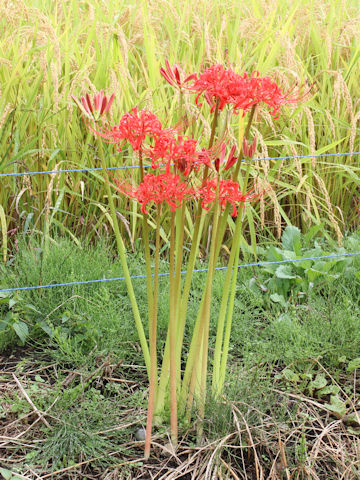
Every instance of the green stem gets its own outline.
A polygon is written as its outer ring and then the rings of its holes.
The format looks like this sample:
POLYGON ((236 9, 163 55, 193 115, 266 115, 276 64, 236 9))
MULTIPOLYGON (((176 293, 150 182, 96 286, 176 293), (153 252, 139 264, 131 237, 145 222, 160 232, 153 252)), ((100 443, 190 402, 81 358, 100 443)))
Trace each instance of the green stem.
MULTIPOLYGON (((180 365, 181 353, 181 347, 183 343, 183 339, 185 327, 189 296, 191 287, 193 272, 198 252, 199 243, 200 241, 204 217, 200 215, 196 219, 193 234, 191 247, 188 262, 186 268, 187 272, 185 276, 183 291, 181 298, 180 308, 178 308, 177 343, 177 361, 180 365)), ((166 340, 163 358, 162 368, 160 377, 156 408, 157 414, 161 415, 165 402, 166 389, 168 384, 169 376, 169 357, 170 353, 169 342, 169 334, 166 340)))
POLYGON ((213 218, 213 228, 212 233, 210 254, 207 278, 204 292, 195 326, 185 370, 181 393, 181 404, 185 406, 185 399, 188 395, 188 386, 194 365, 197 353, 203 348, 202 352, 201 366, 199 367, 200 375, 198 379, 200 402, 200 417, 203 412, 206 398, 206 373, 207 367, 208 345, 209 324, 211 299, 213 280, 216 262, 216 241, 218 234, 218 218, 219 204, 218 200, 219 192, 219 180, 218 178, 216 197, 213 218))
POLYGON ((199 414, 200 420, 198 433, 199 440, 202 436, 203 420, 205 412, 206 392, 206 386, 208 362, 209 329, 210 323, 211 301, 214 274, 215 272, 216 261, 217 243, 223 239, 219 239, 218 219, 219 203, 218 205, 219 185, 219 180, 218 178, 216 203, 214 212, 213 233, 211 240, 212 245, 210 250, 209 273, 210 273, 209 280, 205 295, 204 308, 204 317, 203 345, 201 367, 200 399, 199 414))
POLYGON ((175 280, 175 309, 177 330, 176 335, 176 360, 177 382, 180 383, 181 377, 181 362, 182 340, 178 334, 181 315, 180 307, 181 301, 181 273, 183 261, 184 226, 185 212, 185 203, 181 209, 177 209, 176 214, 176 257, 175 280))
MULTIPOLYGON (((147 214, 142 214, 142 232, 144 248, 144 252, 146 268, 146 280, 147 292, 148 308, 149 330, 153 329, 151 325, 152 320, 153 308, 154 295, 152 281, 151 257, 150 252, 149 239, 148 216, 147 214)), ((144 177, 143 158, 143 154, 141 148, 139 151, 140 175, 140 181, 142 182, 144 177)))
MULTIPOLYGON (((241 245, 242 227, 242 212, 244 204, 239 206, 238 218, 236 222, 234 235, 235 241, 232 247, 226 277, 219 317, 218 328, 216 338, 214 361, 213 381, 212 390, 215 397, 220 395, 223 389, 228 355, 231 329, 238 273, 239 269, 235 263, 239 258, 241 245), (221 350, 225 315, 226 315, 226 321, 224 341, 222 355, 221 350), (226 306, 229 295, 230 290, 230 299, 229 299, 227 315, 226 314, 226 306), (230 287, 230 279, 232 275, 231 290, 230 287), (220 354, 221 356, 221 365, 220 362, 220 354)), ((247 188, 250 169, 250 163, 248 163, 245 175, 244 184, 244 192, 247 188)))
POLYGON ((213 396, 217 396, 222 392, 219 388, 220 365, 221 357, 221 350, 223 338, 224 327, 229 295, 231 280, 232 276, 234 276, 233 267, 236 259, 238 258, 241 241, 241 221, 239 221, 240 216, 241 216, 239 211, 235 227, 232 246, 227 268, 223 289, 223 294, 218 318, 216 338, 214 356, 213 369, 212 392, 213 396))
POLYGON ((178 431, 177 418, 177 401, 176 352, 176 322, 175 299, 176 294, 175 289, 175 215, 172 211, 171 216, 170 252, 170 299, 169 303, 170 307, 169 328, 170 354, 170 421, 171 439, 174 446, 177 446, 178 431))
POLYGON ((219 99, 217 99, 215 108, 213 120, 212 125, 211 132, 210 136, 208 149, 209 149, 213 146, 215 135, 217 125, 218 121, 219 113, 219 106, 220 102, 219 99))
MULTIPOLYGON (((188 303, 192 280, 195 263, 198 252, 200 239, 203 227, 204 220, 205 216, 201 216, 199 224, 195 226, 195 230, 193 234, 192 244, 188 261, 186 268, 186 273, 184 283, 183 292, 181 297, 181 301, 179 311, 179 319, 177 335, 180 344, 182 345, 186 321, 187 311, 188 307, 188 303)), ((177 354, 180 359, 181 352, 178 351, 177 354)))
MULTIPOLYGON (((193 401, 194 403, 195 392, 197 389, 196 380, 200 378, 201 376, 200 371, 199 373, 200 367, 200 362, 197 363, 193 369, 191 377, 188 395, 186 407, 186 413, 185 418, 187 423, 190 423, 192 409, 193 401)), ((201 344, 201 348, 199 352, 198 353, 198 357, 202 359, 202 352, 203 344, 201 344)))
MULTIPOLYGON (((215 395, 219 395, 222 391, 224 386, 226 369, 229 347, 231 329, 233 314, 234 305, 236 290, 238 272, 239 268, 235 267, 233 274, 228 310, 225 331, 223 350, 219 375, 217 386, 215 393, 215 395)), ((239 258, 240 247, 240 243, 239 241, 236 251, 235 258, 239 258)))
MULTIPOLYGON (((247 124, 244 134, 244 138, 248 138, 250 132, 250 128, 253 121, 254 116, 256 109, 256 104, 252 106, 252 107, 247 124)), ((239 155, 238 159, 233 176, 233 181, 237 181, 238 176, 241 164, 242 149, 242 145, 239 145, 239 155)))
MULTIPOLYGON (((183 338, 186 320, 188 301, 191 285, 194 267, 198 252, 204 220, 202 213, 201 200, 199 200, 195 216, 195 222, 192 243, 189 258, 187 265, 187 272, 185 277, 183 293, 181 297, 181 308, 179 309, 178 328, 177 337, 179 340, 177 344, 177 356, 180 360, 181 354, 181 347, 183 342, 183 338)), ((160 415, 164 408, 166 391, 169 378, 169 359, 170 355, 169 340, 169 334, 166 340, 160 377, 157 400, 156 401, 156 414, 160 415)), ((210 149, 213 145, 219 114, 219 102, 217 102, 212 123, 211 132, 208 148, 210 149)), ((205 166, 202 183, 205 184, 208 174, 209 167, 205 166)))
MULTIPOLYGON (((110 186, 106 177, 105 179, 105 183, 113 225, 117 246, 119 256, 122 267, 126 285, 134 316, 135 323, 141 346, 144 357, 145 364, 147 369, 148 376, 150 379, 150 356, 149 349, 139 311, 127 263, 125 247, 121 236, 118 224, 114 202, 110 186)), ((103 171, 107 176, 107 171, 104 153, 103 146, 100 140, 97 140, 99 149, 99 154, 103 171)))
MULTIPOLYGON (((179 402, 180 414, 182 415, 185 410, 185 405, 187 409, 192 404, 189 404, 189 386, 190 380, 194 386, 196 378, 191 381, 191 379, 194 373, 194 365, 196 364, 196 360, 199 359, 199 346, 201 347, 203 343, 199 340, 202 339, 204 325, 201 321, 203 314, 205 298, 203 294, 201 301, 194 328, 192 336, 192 339, 189 350, 186 364, 182 382, 179 402)), ((194 393, 193 388, 190 392, 194 393)))
POLYGON ((151 442, 151 437, 155 400, 156 396, 157 376, 157 354, 156 350, 157 338, 157 324, 158 302, 159 269, 160 233, 161 207, 157 207, 156 235, 155 258, 154 285, 154 296, 152 317, 151 326, 149 325, 150 356, 151 364, 149 395, 147 419, 145 442, 145 459, 149 458, 151 442))
MULTIPOLYGON (((228 353, 228 344, 227 347, 227 352, 222 354, 223 339, 226 314, 228 309, 226 325, 226 329, 231 328, 231 319, 228 315, 233 312, 233 304, 235 295, 238 270, 233 271, 235 262, 239 257, 241 242, 242 218, 242 205, 240 205, 234 233, 232 246, 224 283, 222 299, 218 318, 213 367, 212 391, 213 397, 218 397, 221 393, 223 387, 224 381, 220 381, 221 366, 225 356, 225 367, 228 353), (230 300, 228 305, 229 296, 230 294, 230 300), (233 282, 230 281, 233 276, 233 282)), ((252 107, 245 131, 244 138, 248 137, 254 116, 256 105, 252 107)), ((237 179, 239 173, 242 150, 242 146, 239 146, 240 151, 239 156, 239 160, 237 163, 233 178, 237 179)), ((243 186, 243 190, 246 191, 249 176, 250 166, 248 162, 243 186)), ((231 333, 226 331, 229 335, 231 333)))

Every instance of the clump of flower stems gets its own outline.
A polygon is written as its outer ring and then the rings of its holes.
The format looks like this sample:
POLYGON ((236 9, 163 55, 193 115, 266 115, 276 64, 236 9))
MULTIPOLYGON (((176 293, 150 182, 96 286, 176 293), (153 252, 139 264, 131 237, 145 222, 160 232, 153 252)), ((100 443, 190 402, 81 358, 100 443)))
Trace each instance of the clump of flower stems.
POLYGON ((97 138, 101 164, 104 171, 110 211, 119 254, 149 379, 149 394, 144 457, 149 458, 153 420, 163 421, 165 412, 170 410, 170 428, 172 444, 176 447, 178 439, 178 418, 189 421, 195 408, 198 420, 198 437, 202 436, 202 422, 205 410, 209 356, 209 332, 214 274, 229 216, 236 218, 232 244, 228 260, 219 314, 215 320, 217 326, 214 355, 211 360, 212 374, 212 394, 216 399, 223 393, 237 280, 243 214, 247 203, 256 200, 260 195, 251 193, 249 174, 251 161, 256 149, 256 138, 250 139, 250 131, 257 105, 263 104, 276 119, 283 105, 299 101, 304 95, 301 88, 284 92, 270 77, 262 77, 257 73, 240 75, 220 65, 214 65, 200 74, 185 75, 179 65, 172 66, 167 60, 160 73, 178 92, 180 121, 184 118, 184 95, 196 94, 195 102, 199 107, 201 97, 208 103, 212 117, 210 137, 204 147, 205 139, 192 139, 175 127, 164 127, 156 115, 150 111, 134 109, 122 116, 118 124, 111 125, 104 119, 114 99, 113 94, 108 101, 101 90, 92 101, 89 95, 75 100, 82 112, 87 125, 97 138), (119 230, 112 192, 112 188, 138 202, 141 207, 148 307, 148 335, 146 335, 135 296, 127 264, 124 244, 119 230), (207 274, 189 348, 185 353, 183 343, 192 278, 199 251, 199 244, 205 222, 212 225, 207 274), (158 358, 157 341, 160 247, 160 232, 166 216, 170 217, 169 281, 170 289, 167 336, 162 359, 158 358), (102 141, 114 144, 115 149, 119 151, 126 145, 138 154, 140 171, 140 184, 136 184, 132 178, 121 179, 108 176, 102 141), (239 117, 239 129, 238 144, 232 144, 218 132, 219 117, 225 108, 239 117), (190 253, 184 259, 185 210, 190 203, 196 213, 190 253), (151 259, 148 218, 150 213, 156 224, 154 259, 151 259), (186 358, 185 369, 181 370, 181 361, 186 358), (182 280, 181 272, 185 269, 186 273, 182 280))

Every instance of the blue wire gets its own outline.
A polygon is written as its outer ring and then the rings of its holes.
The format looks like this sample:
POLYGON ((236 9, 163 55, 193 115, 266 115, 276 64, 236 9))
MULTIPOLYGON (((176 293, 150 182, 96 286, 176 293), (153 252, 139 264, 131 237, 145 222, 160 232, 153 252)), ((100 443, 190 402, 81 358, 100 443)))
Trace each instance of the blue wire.
MULTIPOLYGON (((122 280, 125 280, 125 277, 116 277, 114 278, 107 278, 74 282, 70 282, 54 284, 40 285, 36 286, 18 287, 5 289, 1 289, 0 293, 27 290, 33 290, 56 287, 79 285, 98 283, 122 280)), ((360 255, 360 251, 355 253, 337 254, 323 256, 319 256, 304 258, 299 258, 290 260, 270 261, 259 262, 247 264, 240 264, 236 266, 238 268, 261 266, 279 264, 298 262, 302 261, 324 259, 344 257, 360 255)), ((146 278, 146 275, 138 275, 130 277, 133 279, 137 279, 146 278)), ((203 269, 196 269, 192 272, 205 272, 209 270, 205 268, 203 269)), ((169 276, 170 272, 159 273, 159 276, 169 276)), ((229 267, 218 267, 214 270, 225 270, 229 267)), ((181 274, 186 274, 188 271, 182 271, 181 274)))
MULTIPOLYGON (((97 171, 101 171, 103 169, 100 167, 98 168, 93 168, 71 169, 61 170, 39 171, 31 172, 9 173, 4 173, 0 174, 0 177, 14 176, 37 175, 60 173, 85 172, 97 171)), ((288 156, 277 157, 257 158, 252 159, 255 161, 276 160, 297 159, 307 158, 332 157, 339 156, 360 155, 360 152, 346 152, 344 153, 320 154, 310 155, 288 156)), ((108 167, 107 170, 135 169, 140 168, 140 165, 134 166, 128 166, 108 167)), ((150 168, 150 165, 144 165, 144 168, 150 168)), ((247 160, 243 159, 240 161, 244 162, 247 160)), ((158 166, 164 166, 163 164, 158 166)))

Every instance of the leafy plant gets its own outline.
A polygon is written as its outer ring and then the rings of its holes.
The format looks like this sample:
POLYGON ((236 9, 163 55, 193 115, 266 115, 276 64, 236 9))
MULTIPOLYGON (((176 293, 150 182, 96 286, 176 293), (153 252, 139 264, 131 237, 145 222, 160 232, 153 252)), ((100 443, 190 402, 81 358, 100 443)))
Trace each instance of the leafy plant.
MULTIPOLYGON (((289 226, 283 231, 281 248, 273 246, 261 250, 264 254, 266 264, 261 267, 261 274, 249 280, 249 287, 255 291, 260 291, 267 294, 271 302, 287 309, 293 304, 304 302, 310 291, 321 287, 325 282, 330 284, 349 271, 358 276, 355 257, 343 257, 320 259, 315 257, 328 256, 350 252, 343 247, 330 250, 324 243, 312 238, 319 233, 319 227, 314 227, 304 236, 296 226, 289 226), (309 249, 313 239, 314 245, 309 249)), ((357 244, 350 239, 347 244, 352 248, 357 244)))
POLYGON ((39 328, 48 334, 51 334, 51 330, 48 324, 43 321, 41 312, 33 305, 24 300, 18 292, 0 292, 0 350, 3 349, 10 343, 10 339, 16 336, 20 344, 24 345, 29 336, 31 329, 35 326, 39 328))

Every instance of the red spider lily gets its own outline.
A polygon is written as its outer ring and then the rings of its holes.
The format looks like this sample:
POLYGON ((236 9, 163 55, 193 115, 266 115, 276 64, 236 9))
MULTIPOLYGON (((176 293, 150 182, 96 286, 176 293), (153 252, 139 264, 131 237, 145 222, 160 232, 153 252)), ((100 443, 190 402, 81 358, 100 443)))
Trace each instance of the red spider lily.
POLYGON ((146 153, 152 160, 152 168, 158 168, 159 164, 158 163, 160 159, 166 162, 166 171, 170 172, 170 166, 174 165, 184 176, 188 176, 192 170, 198 171, 201 166, 204 165, 211 167, 211 161, 209 153, 205 148, 197 152, 198 142, 183 135, 175 135, 175 131, 170 129, 164 129, 161 133, 154 141, 154 145, 146 149, 146 153))
POLYGON ((226 69, 221 65, 215 65, 205 70, 194 82, 191 88, 199 93, 194 102, 200 106, 199 99, 203 93, 205 98, 211 107, 211 112, 213 112, 217 103, 220 111, 227 105, 232 105, 234 114, 241 110, 245 113, 254 105, 262 103, 268 106, 274 118, 278 118, 281 106, 293 103, 297 103, 305 97, 309 91, 303 92, 303 86, 297 88, 294 86, 286 92, 283 92, 276 82, 269 77, 260 77, 258 72, 254 72, 250 75, 246 72, 242 75, 237 74, 231 69, 226 69))
POLYGON ((244 156, 248 158, 252 158, 254 155, 256 148, 257 143, 257 139, 255 136, 254 139, 251 145, 249 145, 248 140, 245 138, 243 139, 242 150, 244 156))
POLYGON ((129 142, 132 146, 134 150, 140 150, 146 137, 155 138, 162 132, 162 127, 161 123, 155 114, 147 110, 141 110, 139 113, 136 107, 129 113, 124 114, 120 121, 117 125, 106 128, 95 130, 88 126, 95 134, 101 137, 110 143, 114 143, 116 150, 120 151, 125 143, 129 142))
POLYGON ((242 82, 242 77, 234 72, 230 69, 226 69, 221 65, 217 64, 207 69, 196 79, 191 87, 193 90, 199 92, 194 102, 200 106, 199 101, 200 96, 203 94, 208 102, 211 106, 211 112, 214 111, 217 101, 219 110, 222 110, 227 104, 232 103, 232 94, 231 92, 234 88, 234 84, 242 82))
POLYGON ((219 172, 220 168, 220 163, 221 165, 224 163, 225 155, 225 151, 226 145, 224 144, 222 144, 220 148, 220 157, 217 157, 214 162, 214 165, 217 172, 219 172))
POLYGON ((184 73, 182 69, 177 65, 171 66, 167 58, 165 61, 166 68, 161 67, 160 72, 167 82, 176 88, 180 90, 186 89, 190 89, 186 84, 192 80, 196 78, 196 74, 192 74, 188 76, 183 80, 181 78, 184 73))
POLYGON ((152 161, 152 168, 159 168, 159 162, 168 162, 173 152, 176 141, 175 136, 175 130, 171 129, 163 129, 155 139, 153 145, 144 148, 144 152, 152 161))
POLYGON ((125 182, 121 182, 115 179, 115 183, 118 190, 130 198, 137 200, 142 205, 141 209, 144 214, 148 213, 147 209, 147 205, 152 202, 158 205, 162 204, 164 202, 169 205, 172 212, 181 207, 184 201, 195 197, 195 191, 182 181, 180 176, 169 172, 160 175, 148 174, 145 176, 141 184, 136 188, 125 182))
MULTIPOLYGON (((216 158, 214 162, 215 168, 219 173, 220 168, 225 162, 225 153, 226 145, 227 144, 223 143, 220 148, 220 157, 216 158)), ((237 161, 238 157, 234 155, 236 149, 236 145, 233 145, 228 155, 228 157, 225 166, 225 170, 229 170, 235 163, 237 161)))
POLYGON ((74 96, 71 97, 75 102, 84 115, 89 119, 97 121, 101 116, 106 114, 109 110, 116 95, 112 94, 108 100, 104 94, 102 90, 96 94, 95 94, 92 101, 89 93, 79 99, 74 96))
MULTIPOLYGON (((219 187, 219 203, 223 211, 228 203, 232 204, 233 209, 231 214, 233 217, 237 216, 237 211, 236 204, 250 201, 260 196, 256 194, 244 194, 240 191, 240 187, 238 183, 231 180, 220 180, 219 187)), ((202 208, 206 210, 210 210, 216 198, 217 182, 215 179, 211 179, 206 182, 204 187, 200 189, 199 194, 201 201, 202 208)))
POLYGON ((244 74, 244 79, 248 82, 249 86, 248 92, 249 96, 248 100, 244 102, 244 97, 243 92, 237 92, 235 89, 232 93, 233 97, 234 110, 240 109, 247 111, 252 105, 259 104, 264 104, 268 106, 271 114, 275 119, 279 117, 280 113, 280 108, 284 105, 301 102, 305 98, 310 91, 311 87, 306 91, 304 91, 304 85, 299 87, 295 86, 291 87, 288 91, 284 92, 282 90, 274 80, 267 76, 263 77, 259 77, 259 72, 255 71, 249 77, 247 73, 244 74))

